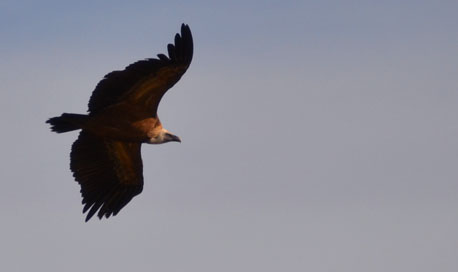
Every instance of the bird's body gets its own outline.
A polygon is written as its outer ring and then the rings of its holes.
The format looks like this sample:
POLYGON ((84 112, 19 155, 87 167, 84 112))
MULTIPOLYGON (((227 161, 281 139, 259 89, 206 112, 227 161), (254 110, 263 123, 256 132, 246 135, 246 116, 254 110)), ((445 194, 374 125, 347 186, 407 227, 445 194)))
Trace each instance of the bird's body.
POLYGON ((135 105, 127 103, 120 103, 109 107, 98 113, 91 115, 82 116, 79 120, 74 122, 79 124, 80 128, 86 130, 92 134, 102 138, 106 138, 123 141, 129 141, 145 143, 149 143, 159 136, 163 128, 158 117, 153 117, 145 110, 135 105))
POLYGON ((88 212, 86 222, 97 212, 99 218, 115 215, 136 195, 142 191, 143 185, 142 163, 140 149, 142 143, 157 144, 173 141, 181 142, 180 138, 168 132, 162 125, 157 114, 157 108, 162 97, 181 77, 190 65, 193 53, 193 42, 189 27, 183 24, 181 28, 181 37, 178 33, 175 37, 175 43, 168 45, 168 57, 162 54, 158 54, 158 59, 149 59, 137 62, 128 66, 125 70, 111 72, 99 83, 93 93, 89 102, 89 111, 88 115, 80 114, 66 113, 48 120, 53 131, 60 133, 81 129, 80 135, 72 147, 70 167, 76 180, 80 183, 84 207, 83 212, 88 212))

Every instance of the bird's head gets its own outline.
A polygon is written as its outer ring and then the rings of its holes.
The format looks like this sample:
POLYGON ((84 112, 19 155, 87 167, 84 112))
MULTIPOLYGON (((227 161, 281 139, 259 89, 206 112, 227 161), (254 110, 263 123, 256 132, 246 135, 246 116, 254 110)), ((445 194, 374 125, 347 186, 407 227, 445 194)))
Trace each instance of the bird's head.
POLYGON ((174 141, 182 143, 180 137, 177 136, 171 133, 165 129, 162 129, 157 136, 153 137, 149 139, 149 143, 154 144, 160 144, 169 142, 174 141))

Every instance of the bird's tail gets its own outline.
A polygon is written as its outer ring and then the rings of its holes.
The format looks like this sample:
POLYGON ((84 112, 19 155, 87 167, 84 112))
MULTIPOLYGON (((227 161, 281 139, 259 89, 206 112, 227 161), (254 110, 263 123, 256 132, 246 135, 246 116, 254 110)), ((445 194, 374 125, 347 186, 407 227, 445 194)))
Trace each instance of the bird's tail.
POLYGON ((62 133, 79 129, 81 129, 83 124, 84 124, 88 117, 89 116, 81 114, 63 113, 62 115, 58 117, 54 117, 47 120, 46 123, 49 123, 51 126, 51 130, 57 133, 62 133))

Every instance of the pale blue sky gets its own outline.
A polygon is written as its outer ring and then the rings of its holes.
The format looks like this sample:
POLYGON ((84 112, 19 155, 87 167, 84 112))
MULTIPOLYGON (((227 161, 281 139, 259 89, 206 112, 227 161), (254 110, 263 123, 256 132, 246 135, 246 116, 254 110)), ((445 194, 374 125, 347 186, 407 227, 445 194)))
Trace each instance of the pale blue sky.
POLYGON ((0 1, 0 96, 2 132, 0 210, 2 226, 0 241, 0 271, 265 271, 458 271, 458 22, 456 1, 202 1, 129 1, 0 1), (132 62, 164 52, 183 22, 190 24, 195 40, 195 55, 190 69, 162 101, 159 114, 164 125, 183 139, 183 144, 144 145, 143 150, 145 189, 114 218, 84 223, 79 188, 69 169, 69 151, 77 133, 58 135, 50 132, 44 121, 63 112, 85 112, 90 95, 97 82, 108 72, 121 69, 132 62))

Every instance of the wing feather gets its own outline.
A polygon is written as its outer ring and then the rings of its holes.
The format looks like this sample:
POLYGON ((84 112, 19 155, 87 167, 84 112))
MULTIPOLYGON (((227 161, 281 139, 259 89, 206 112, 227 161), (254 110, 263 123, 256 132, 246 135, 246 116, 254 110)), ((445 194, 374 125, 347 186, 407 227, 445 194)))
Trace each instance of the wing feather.
POLYGON ((88 110, 92 115, 111 105, 127 100, 131 103, 146 107, 155 116, 157 112, 157 108, 162 97, 168 89, 172 87, 181 77, 185 73, 191 62, 193 54, 193 41, 191 32, 188 25, 183 24, 181 27, 181 34, 176 34, 174 41, 175 44, 169 44, 167 47, 169 57, 163 54, 158 54, 156 59, 147 59, 136 62, 128 66, 123 71, 114 71, 106 75, 98 84, 93 92, 88 105, 88 110))
POLYGON ((100 218, 115 215, 134 197, 142 192, 143 184, 142 164, 141 155, 141 143, 120 142, 99 138, 83 130, 75 142, 72 147, 70 167, 76 180, 81 186, 81 191, 83 199, 82 203, 84 204, 83 213, 88 212, 86 219, 87 222, 95 213, 100 218))
POLYGON ((166 55, 161 53, 162 54, 158 54, 157 56, 159 59, 160 60, 164 62, 169 62, 170 60, 166 55))
POLYGON ((171 60, 176 60, 175 49, 174 45, 172 44, 168 44, 167 48, 168 50, 168 54, 171 60))

